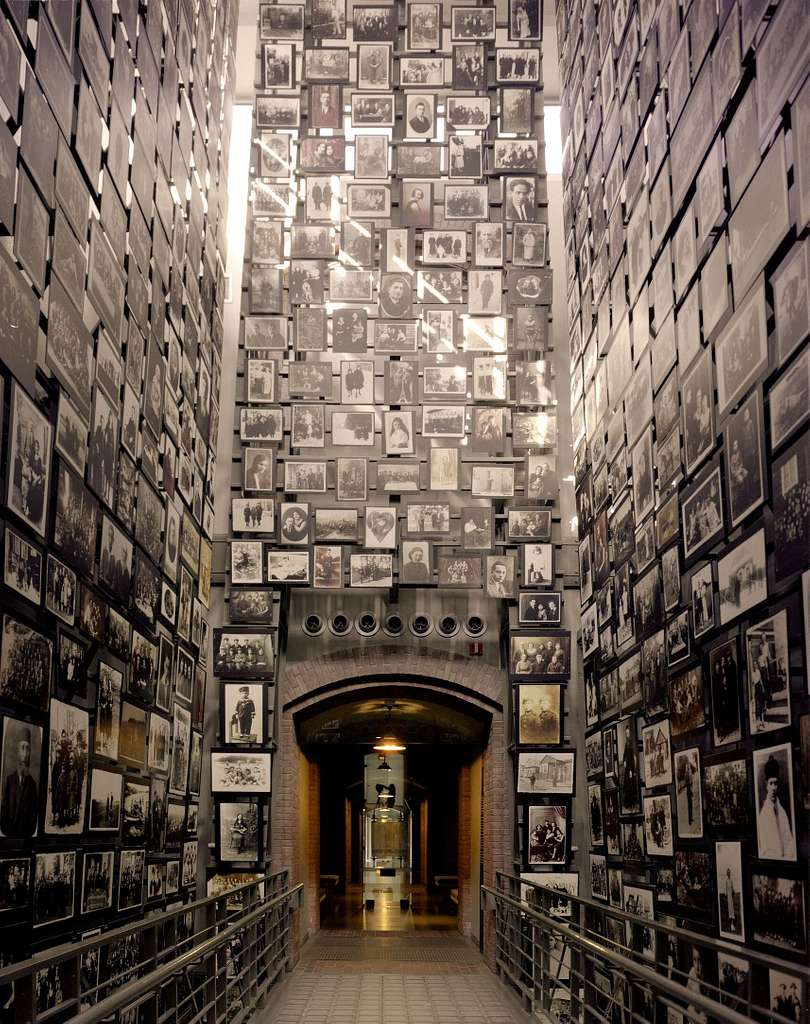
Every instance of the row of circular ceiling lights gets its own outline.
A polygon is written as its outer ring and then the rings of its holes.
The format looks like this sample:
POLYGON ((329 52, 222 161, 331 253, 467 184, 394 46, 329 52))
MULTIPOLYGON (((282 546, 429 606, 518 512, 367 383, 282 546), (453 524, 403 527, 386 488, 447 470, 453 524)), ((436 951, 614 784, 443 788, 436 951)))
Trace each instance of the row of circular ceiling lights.
MULTIPOLYGON (((354 629, 357 634, 365 638, 374 636, 381 630, 387 637, 399 638, 406 632, 406 622, 397 612, 389 612, 381 622, 374 613, 366 611, 358 615, 356 620, 344 612, 337 612, 327 620, 317 613, 312 612, 305 615, 302 624, 303 632, 312 637, 320 636, 328 629, 335 637, 344 638, 354 629)), ((442 615, 436 623, 427 613, 414 613, 407 622, 407 628, 414 637, 423 639, 435 631, 441 638, 448 639, 462 632, 471 639, 478 639, 486 633, 487 623, 481 616, 472 614, 462 622, 451 614, 442 615)))

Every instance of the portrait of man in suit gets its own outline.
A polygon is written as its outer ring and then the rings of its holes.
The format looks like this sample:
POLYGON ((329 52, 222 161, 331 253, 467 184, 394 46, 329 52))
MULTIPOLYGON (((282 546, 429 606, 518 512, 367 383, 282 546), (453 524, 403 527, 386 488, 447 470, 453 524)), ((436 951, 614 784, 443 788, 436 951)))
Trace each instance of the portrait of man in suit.
POLYGON ((381 283, 379 299, 380 309, 385 316, 396 319, 401 319, 410 316, 412 309, 412 295, 411 286, 404 274, 385 274, 381 283))
POLYGON ((507 178, 505 188, 506 192, 504 208, 504 219, 508 221, 521 222, 536 221, 536 207, 534 183, 528 178, 507 178))
POLYGON ((2 794, 0 805, 0 830, 6 838, 24 839, 32 837, 37 833, 39 806, 38 802, 42 735, 41 728, 7 717, 4 722, 2 754, 2 794))
POLYGON ((423 137, 428 136, 432 133, 433 123, 432 111, 425 96, 408 97, 408 127, 410 136, 423 137))

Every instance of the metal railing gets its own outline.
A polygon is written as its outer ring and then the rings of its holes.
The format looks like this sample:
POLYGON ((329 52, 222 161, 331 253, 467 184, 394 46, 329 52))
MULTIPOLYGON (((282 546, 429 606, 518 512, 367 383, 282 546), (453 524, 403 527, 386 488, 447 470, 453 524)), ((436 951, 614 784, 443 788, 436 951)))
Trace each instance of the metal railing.
POLYGON ((749 1024, 750 1020, 773 1024, 808 1022, 807 998, 810 991, 810 971, 806 967, 674 925, 678 905, 673 904, 673 923, 651 920, 607 904, 573 895, 562 887, 552 887, 498 871, 495 887, 482 886, 488 908, 494 910, 496 967, 503 980, 513 986, 539 1020, 562 1024, 690 1024, 749 1024))
POLYGON ((105 1020, 123 1024, 236 1024, 249 1019, 290 964, 292 919, 300 903, 302 884, 289 889, 287 871, 256 878, 229 890, 45 952, 0 970, 0 992, 13 994, 13 1002, 4 1019, 23 1024, 80 1020, 84 1024, 105 1020))

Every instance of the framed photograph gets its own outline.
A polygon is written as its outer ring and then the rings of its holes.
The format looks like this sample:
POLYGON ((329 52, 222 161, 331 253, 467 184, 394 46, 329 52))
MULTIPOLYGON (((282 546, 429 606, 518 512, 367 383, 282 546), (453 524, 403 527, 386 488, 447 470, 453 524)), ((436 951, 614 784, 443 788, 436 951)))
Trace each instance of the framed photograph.
POLYGON ((271 794, 271 773, 272 757, 271 753, 262 751, 234 751, 212 749, 211 754, 211 791, 215 794, 233 795, 238 794, 271 794))
POLYGON ((546 865, 563 865, 567 864, 568 846, 568 805, 530 805, 527 809, 527 862, 529 866, 546 865))
POLYGON ((567 630, 544 629, 510 634, 510 674, 530 679, 567 678, 570 672, 570 634, 567 630))
POLYGON ((214 674, 219 678, 249 678, 270 679, 274 678, 275 652, 272 633, 266 630, 243 627, 238 629, 232 628, 214 629, 214 674))
MULTIPOLYGON (((751 873, 753 938, 768 948, 784 949, 795 954, 807 952, 806 902, 806 886, 802 878, 777 876, 769 874, 751 873), (785 914, 785 906, 795 907, 795 913, 785 914)), ((779 794, 776 801, 781 805, 779 794)))
POLYGON ((390 43, 373 42, 357 43, 357 88, 363 90, 381 91, 391 89, 391 79, 392 47, 390 43))
POLYGON ((473 465, 471 473, 471 497, 500 498, 510 498, 514 496, 515 485, 514 478, 514 466, 500 466, 488 464, 489 465, 473 465))
POLYGON ((722 417, 745 391, 762 373, 769 361, 767 339, 764 281, 758 283, 741 302, 715 342, 715 357, 717 366, 718 416, 722 417))
POLYGON ((541 52, 539 47, 498 47, 495 52, 496 80, 500 83, 530 83, 539 84, 542 64, 541 52))
POLYGON ((441 398, 453 399, 457 398, 466 399, 467 385, 467 371, 465 366, 439 365, 435 366, 425 366, 423 372, 423 395, 426 400, 441 398))
POLYGON ((17 383, 12 381, 9 434, 7 485, 6 500, 8 507, 39 535, 44 537, 51 466, 52 426, 17 383))
POLYGON ((441 4, 420 2, 407 3, 407 49, 418 51, 436 50, 441 48, 442 23, 441 4))
MULTIPOLYGON (((433 221, 433 186, 430 182, 402 180, 400 187, 400 222, 403 226, 412 227, 429 227, 433 221)), ((400 261, 398 266, 403 266, 400 261)))
POLYGON ((494 516, 491 504, 483 506, 471 506, 461 509, 461 537, 463 549, 474 551, 490 551, 494 545, 494 516))
POLYGON ((500 130, 505 133, 528 134, 534 129, 534 112, 533 91, 531 87, 507 87, 499 89, 499 116, 500 130))
POLYGON ((249 863, 257 863, 263 855, 263 836, 262 803, 257 800, 233 801, 219 800, 216 804, 216 852, 217 860, 230 864, 249 863))
POLYGON ((745 648, 747 668, 749 720, 750 732, 752 736, 791 725, 789 676, 789 658, 787 610, 783 609, 748 628, 745 634, 745 648))
POLYGON ((60 388, 55 441, 56 450, 80 476, 84 475, 89 450, 88 435, 89 426, 75 409, 60 388))
POLYGON ((288 39, 304 41, 304 21, 305 5, 301 3, 259 3, 259 39, 264 40, 277 40, 288 39))
MULTIPOLYGON (((274 492, 275 479, 274 466, 275 453, 273 449, 248 447, 243 449, 243 487, 246 492, 253 492, 258 494, 274 492)), ((288 464, 285 462, 285 471, 288 464)))
POLYGON ((428 438, 464 438, 466 431, 466 406, 444 406, 422 405, 422 436, 428 438))
POLYGON ((480 589, 482 585, 482 564, 480 556, 455 555, 439 555, 437 562, 438 581, 439 587, 454 588, 471 588, 480 589))
POLYGON ((350 587, 372 587, 376 588, 393 586, 393 556, 389 554, 380 554, 352 553, 350 557, 350 587))
POLYGON ((797 861, 795 805, 794 801, 792 752, 790 742, 768 748, 753 750, 753 769, 755 788, 755 805, 757 816, 757 849, 759 858, 768 860, 797 861))
POLYGON ((274 623, 273 602, 273 591, 268 589, 260 589, 240 588, 231 590, 228 609, 230 621, 234 623, 274 623))
POLYGON ((53 642, 39 632, 4 613, 2 635, 0 639, 0 697, 9 702, 44 712, 48 710, 53 657, 53 642))
POLYGON ((772 450, 776 449, 793 433, 810 418, 810 350, 806 348, 781 375, 772 387, 769 396, 769 403, 772 450))
POLYGON ((235 533, 249 532, 274 533, 274 500, 270 498, 233 498, 231 516, 233 529, 235 533))
MULTIPOLYGON (((752 512, 763 504, 767 491, 764 451, 764 432, 762 398, 761 389, 755 389, 736 412, 727 418, 724 434, 724 444, 729 515, 731 529, 735 528, 752 512)), ((771 398, 771 411, 774 407, 773 392, 771 398)))
POLYGON ((430 139, 435 133, 435 94, 417 93, 407 93, 405 97, 405 139, 430 139))
POLYGON ((343 581, 342 548, 338 545, 315 545, 313 551, 313 587, 317 589, 342 589, 343 581))
POLYGON ((676 751, 674 755, 674 770, 676 793, 677 821, 678 839, 697 839, 703 837, 703 807, 699 749, 694 747, 684 750, 676 751))
POLYGON ((256 124, 257 129, 287 129, 299 127, 301 118, 300 107, 300 97, 296 96, 292 97, 271 95, 256 95, 254 105, 256 124))
POLYGON ((309 551, 267 550, 267 578, 269 582, 289 584, 310 584, 310 562, 309 551))
POLYGON ((395 117, 394 93, 366 93, 354 92, 351 97, 351 121, 353 127, 394 127, 395 117))
POLYGON ((488 185, 456 185, 446 184, 444 189, 445 205, 444 215, 448 221, 459 220, 486 220, 489 214, 488 197, 488 185))
POLYGON ((723 507, 721 478, 719 465, 715 464, 697 481, 688 488, 683 495, 681 508, 684 557, 686 561, 709 548, 723 533, 723 507))
POLYGON ((661 795, 644 796, 643 801, 644 829, 646 844, 646 851, 649 856, 671 857, 674 853, 671 800, 669 793, 661 795))
POLYGON ((534 753, 530 752, 519 752, 517 770, 517 792, 522 794, 539 795, 573 795, 575 780, 574 776, 575 758, 575 751, 534 753))
POLYGON ((713 447, 715 442, 712 369, 711 349, 707 348, 694 363, 688 373, 683 376, 682 384, 684 454, 687 473, 691 474, 697 466, 713 447))
POLYGON ((120 857, 118 895, 118 912, 142 905, 144 900, 143 896, 145 861, 145 853, 144 849, 136 850, 122 849, 120 857))
POLYGON ((806 431, 774 460, 772 467, 773 497, 774 551, 773 570, 775 581, 781 582, 810 567, 810 515, 805 501, 810 473, 810 437, 806 431))
POLYGON ((311 31, 315 39, 346 39, 346 0, 313 0, 311 31))
POLYGON ((395 506, 366 506, 365 513, 365 547, 377 549, 396 549, 396 542, 397 513, 395 506))
POLYGON ((35 854, 35 873, 33 905, 33 928, 49 925, 72 918, 74 911, 76 864, 76 852, 47 851, 35 854))
POLYGON ((666 718, 646 727, 642 731, 642 744, 644 760, 644 772, 645 784, 647 788, 653 788, 659 786, 671 785, 673 780, 672 765, 672 754, 670 724, 666 718))
POLYGON ((401 543, 399 575, 400 584, 427 585, 433 582, 430 546, 429 541, 415 541, 402 539, 401 543))
MULTIPOLYGON (((355 142, 355 179, 384 179, 388 178, 389 158, 388 151, 389 143, 386 135, 356 135, 355 142)), ((343 224, 343 231, 346 232, 347 225, 343 224)))
POLYGON ((485 560, 485 589, 489 597, 508 599, 514 600, 516 593, 516 559, 514 555, 505 555, 486 555, 485 560))
POLYGON ((402 88, 419 88, 423 89, 429 87, 442 88, 445 84, 445 61, 443 56, 428 57, 404 56, 399 57, 399 83, 402 88))
POLYGON ((509 0, 509 18, 508 37, 510 41, 542 40, 542 3, 538 0, 509 0))
POLYGON ((261 541, 245 541, 233 540, 231 544, 231 583, 237 585, 263 583, 263 545, 261 541))
POLYGON ((5 535, 4 584, 39 607, 42 587, 42 571, 43 567, 42 552, 9 527, 6 527, 5 535))
POLYGON ((641 794, 635 717, 628 717, 618 722, 616 726, 618 774, 618 784, 620 800, 620 814, 641 814, 641 794))
POLYGON ((338 501, 365 501, 367 497, 368 483, 367 477, 368 471, 368 461, 364 458, 339 457, 336 461, 336 497, 338 501))
POLYGON ((720 598, 720 625, 723 626, 767 598, 767 582, 764 528, 750 533, 733 546, 718 560, 718 586, 720 598))
POLYGON ((523 566, 522 585, 526 587, 551 586, 554 578, 553 545, 549 543, 528 543, 522 545, 522 562, 523 566))
MULTIPOLYGON (((260 51, 261 85, 263 89, 292 89, 294 83, 295 61, 295 48, 291 43, 268 42, 262 42, 260 51)), ((333 127, 329 125, 323 127, 333 127)))
POLYGON ((730 829, 749 828, 751 800, 749 791, 748 772, 746 759, 719 759, 704 765, 704 811, 707 823, 712 826, 730 829))
POLYGON ((296 493, 326 493, 326 462, 322 461, 315 462, 309 461, 284 461, 284 491, 289 494, 296 493))
POLYGON ((495 8, 482 8, 460 7, 452 6, 451 11, 451 40, 455 42, 476 41, 495 41, 495 8))
POLYGON ((770 280, 773 290, 777 335, 778 364, 782 366, 810 331, 810 298, 808 298, 808 282, 810 282, 810 247, 806 241, 792 248, 770 280))

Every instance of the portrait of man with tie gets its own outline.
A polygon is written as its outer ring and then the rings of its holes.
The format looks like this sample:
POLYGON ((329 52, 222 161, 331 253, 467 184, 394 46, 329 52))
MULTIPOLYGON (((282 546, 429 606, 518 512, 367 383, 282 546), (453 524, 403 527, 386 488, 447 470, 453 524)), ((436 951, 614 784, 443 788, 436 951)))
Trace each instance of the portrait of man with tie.
POLYGON ((2 761, 0 772, 2 779, 2 793, 0 797, 0 831, 6 838, 27 839, 37 835, 39 808, 39 784, 42 743, 42 728, 8 717, 3 722, 2 761))
POLYGON ((789 743, 754 752, 754 766, 758 815, 757 828, 758 856, 763 859, 789 861, 796 861, 797 855, 794 825, 794 808, 791 755, 789 743))
POLYGON ((536 218, 536 208, 535 187, 532 179, 523 177, 506 177, 504 181, 505 194, 504 213, 504 220, 515 222, 534 222, 536 218))

